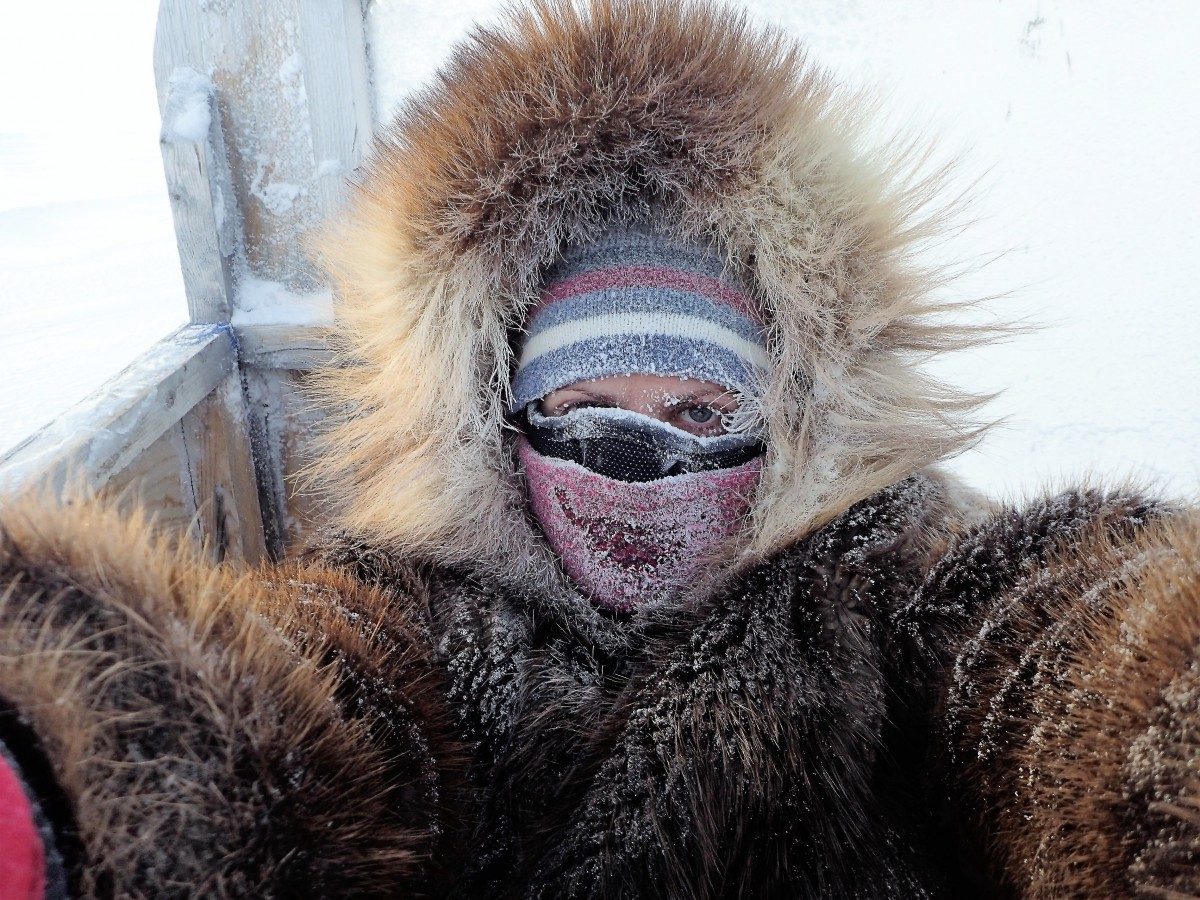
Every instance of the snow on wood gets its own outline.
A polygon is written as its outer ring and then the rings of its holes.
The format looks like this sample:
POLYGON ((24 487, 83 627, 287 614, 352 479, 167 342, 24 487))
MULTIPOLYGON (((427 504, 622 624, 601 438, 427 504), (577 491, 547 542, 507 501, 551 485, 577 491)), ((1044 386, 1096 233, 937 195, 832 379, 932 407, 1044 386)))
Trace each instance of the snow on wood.
POLYGON ((334 210, 344 197, 345 175, 359 164, 366 154, 373 134, 374 119, 365 34, 365 0, 299 0, 299 33, 300 55, 310 113, 313 155, 317 165, 314 174, 315 188, 319 192, 324 210, 334 210))
POLYGON ((189 325, 169 336, 67 413, 22 442, 0 460, 0 489, 5 491, 41 483, 60 495, 78 487, 96 492, 135 461, 139 455, 179 421, 235 371, 236 359, 229 327, 217 325, 189 325))
POLYGON ((233 194, 244 243, 233 264, 236 291, 230 306, 237 312, 240 289, 258 280, 278 283, 294 294, 309 294, 321 286, 306 254, 305 236, 342 202, 345 177, 360 164, 370 140, 372 117, 361 0, 281 0, 267 4, 241 0, 205 4, 189 0, 162 0, 155 46, 155 69, 164 121, 179 123, 168 130, 187 133, 195 105, 173 100, 173 92, 187 98, 180 73, 197 72, 211 83, 214 96, 213 121, 223 136, 233 194))
POLYGON ((235 326, 248 325, 306 325, 327 324, 333 320, 333 305, 331 292, 326 288, 304 293, 291 292, 282 283, 248 277, 242 280, 238 297, 238 306, 231 319, 235 326))
POLYGON ((243 366, 273 369, 309 369, 328 361, 331 355, 327 341, 327 328, 333 317, 331 293, 327 288, 305 294, 292 293, 279 283, 258 279, 246 279, 242 285, 238 308, 234 314, 233 323, 237 337, 240 361, 243 366))
POLYGON ((330 358, 321 327, 332 320, 331 298, 306 258, 306 235, 342 203, 346 176, 361 163, 371 139, 373 118, 362 0, 282 0, 278 2, 162 0, 156 37, 155 71, 163 117, 163 149, 193 322, 227 322, 238 351, 239 372, 181 422, 177 448, 195 527, 220 556, 226 549, 248 558, 282 552, 287 498, 280 455, 294 437, 270 387, 286 374, 268 371, 307 368, 330 358))

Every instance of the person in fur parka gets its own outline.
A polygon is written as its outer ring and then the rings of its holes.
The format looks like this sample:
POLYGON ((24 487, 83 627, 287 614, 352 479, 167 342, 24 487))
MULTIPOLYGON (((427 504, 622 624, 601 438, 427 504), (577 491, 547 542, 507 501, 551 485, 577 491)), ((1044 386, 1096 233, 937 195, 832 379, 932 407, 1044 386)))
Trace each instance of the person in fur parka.
POLYGON ((936 465, 980 435, 965 419, 977 402, 929 379, 919 361, 984 336, 945 320, 938 276, 917 266, 913 250, 942 220, 916 150, 865 150, 861 101, 837 89, 787 38, 722 7, 688 0, 545 1, 512 12, 503 26, 476 30, 381 138, 346 207, 318 240, 336 295, 341 363, 318 374, 315 389, 331 416, 314 469, 332 524, 300 558, 250 571, 212 565, 154 532, 146 520, 94 504, 9 503, 0 518, 0 875, 33 896, 902 897, 1200 897, 1200 516, 1131 488, 1081 487, 1015 507, 992 504, 936 465))

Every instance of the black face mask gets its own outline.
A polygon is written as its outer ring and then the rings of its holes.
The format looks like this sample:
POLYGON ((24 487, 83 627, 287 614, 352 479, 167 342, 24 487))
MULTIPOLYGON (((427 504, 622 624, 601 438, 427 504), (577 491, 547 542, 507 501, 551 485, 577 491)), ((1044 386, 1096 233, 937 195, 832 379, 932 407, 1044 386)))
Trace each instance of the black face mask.
POLYGON ((757 435, 727 434, 710 437, 695 436, 652 418, 617 408, 586 408, 561 416, 545 417, 531 403, 523 415, 523 431, 533 449, 543 456, 574 462, 600 475, 624 482, 648 482, 669 476, 737 467, 765 452, 765 445, 757 435))

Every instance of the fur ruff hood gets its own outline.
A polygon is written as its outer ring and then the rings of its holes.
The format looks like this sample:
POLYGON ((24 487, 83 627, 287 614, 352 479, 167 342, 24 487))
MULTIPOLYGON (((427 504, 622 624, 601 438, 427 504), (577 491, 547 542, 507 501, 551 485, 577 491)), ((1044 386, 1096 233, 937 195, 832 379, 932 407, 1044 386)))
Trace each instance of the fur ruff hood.
POLYGON ((752 27, 741 12, 691 0, 596 0, 584 4, 538 0, 493 28, 472 31, 427 89, 413 97, 378 142, 347 207, 318 237, 318 254, 335 287, 340 364, 317 375, 320 403, 335 412, 313 471, 345 532, 403 557, 463 568, 562 595, 566 579, 528 515, 505 417, 515 335, 545 269, 567 244, 589 240, 610 224, 654 218, 661 228, 718 241, 765 316, 773 372, 764 399, 769 449, 766 471, 746 528, 737 570, 807 536, 860 500, 965 447, 979 431, 961 418, 979 402, 929 379, 918 366, 922 358, 978 340, 978 332, 946 326, 940 316, 954 306, 936 298, 945 279, 915 263, 913 250, 938 231, 949 209, 936 200, 944 171, 930 176, 918 142, 871 148, 862 139, 871 101, 840 89, 781 32, 752 27))

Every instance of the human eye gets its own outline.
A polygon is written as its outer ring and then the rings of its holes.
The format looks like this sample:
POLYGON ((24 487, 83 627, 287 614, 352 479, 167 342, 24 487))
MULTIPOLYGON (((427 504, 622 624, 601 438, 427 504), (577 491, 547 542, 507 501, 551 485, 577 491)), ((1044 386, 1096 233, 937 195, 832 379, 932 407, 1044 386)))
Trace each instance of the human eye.
POLYGON ((691 405, 677 412, 678 421, 688 430, 703 435, 709 435, 719 433, 724 430, 720 412, 709 405, 691 405))
POLYGON ((686 421, 700 425, 709 423, 717 416, 716 412, 711 407, 705 406, 690 407, 682 411, 681 415, 686 421))

